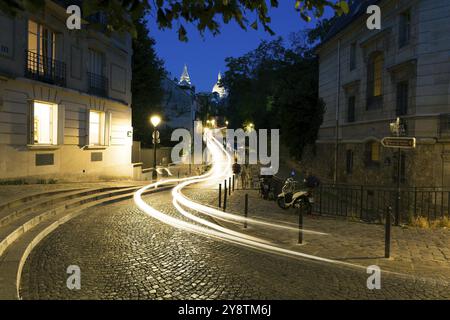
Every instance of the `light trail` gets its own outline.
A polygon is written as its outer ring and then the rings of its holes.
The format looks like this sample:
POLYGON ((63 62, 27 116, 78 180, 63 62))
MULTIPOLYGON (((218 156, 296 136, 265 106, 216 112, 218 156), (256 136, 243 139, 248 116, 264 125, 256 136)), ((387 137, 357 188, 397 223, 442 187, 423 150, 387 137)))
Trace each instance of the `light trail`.
POLYGON ((210 222, 192 215, 182 208, 179 203, 195 211, 204 211, 208 213, 218 211, 218 210, 201 205, 185 198, 181 193, 182 188, 195 183, 210 181, 220 180, 225 177, 229 178, 231 171, 231 156, 222 146, 208 131, 206 135, 207 146, 210 150, 213 158, 213 165, 211 170, 205 174, 198 176, 179 179, 170 179, 157 182, 144 187, 137 191, 134 195, 134 203, 145 213, 161 222, 176 228, 233 243, 242 246, 267 252, 299 258, 304 258, 316 261, 357 268, 361 269, 365 269, 365 267, 351 263, 324 258, 295 251, 276 246, 268 243, 263 240, 230 230, 224 230, 224 228, 216 225, 212 227, 210 222), (190 218, 203 225, 194 224, 163 213, 147 204, 142 198, 143 193, 150 188, 155 188, 161 185, 176 182, 182 182, 172 190, 173 202, 176 209, 186 217, 190 218), (227 161, 224 161, 220 154, 225 154, 227 161))

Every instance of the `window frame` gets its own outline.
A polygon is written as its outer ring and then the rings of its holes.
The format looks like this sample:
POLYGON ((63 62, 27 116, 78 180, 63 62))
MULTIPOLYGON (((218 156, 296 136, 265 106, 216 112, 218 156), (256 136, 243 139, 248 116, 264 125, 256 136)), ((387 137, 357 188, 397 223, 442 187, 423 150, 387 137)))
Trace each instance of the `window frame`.
POLYGON ((381 163, 381 157, 382 159, 381 150, 381 145, 380 141, 372 140, 366 143, 366 167, 379 167, 381 163), (374 160, 374 154, 375 147, 376 147, 378 158, 374 160))
POLYGON ((56 51, 57 33, 52 29, 42 24, 31 19, 28 19, 27 32, 27 50, 36 54, 38 60, 37 65, 40 70, 32 70, 37 72, 38 71, 42 73, 48 72, 47 68, 52 68, 52 65, 48 66, 44 66, 48 64, 48 60, 55 61, 56 59, 56 51), (30 34, 34 35, 36 39, 35 49, 30 48, 30 34), (49 48, 44 53, 44 31, 48 32, 51 36, 51 40, 48 36, 46 39, 47 44, 46 48, 49 48), (30 24, 32 23, 36 25, 36 33, 30 30, 30 24), (45 62, 41 65, 40 60, 41 59, 45 62), (48 50, 50 50, 50 55, 48 55, 48 50))
POLYGON ((105 146, 106 144, 106 112, 98 110, 93 109, 89 109, 88 111, 89 115, 88 119, 89 119, 88 125, 89 127, 89 138, 88 136, 89 142, 88 146, 105 146), (98 130, 98 143, 94 143, 92 140, 92 132, 93 134, 92 127, 92 119, 91 114, 95 113, 99 115, 98 130))
POLYGON ((411 10, 409 9, 404 11, 399 15, 399 29, 398 44, 399 48, 402 48, 410 44, 411 36, 411 25, 412 21, 411 10))
POLYGON ((29 100, 28 103, 29 107, 28 124, 28 146, 55 146, 60 145, 64 143, 64 121, 65 119, 64 106, 53 102, 36 100, 29 100), (49 128, 51 140, 49 141, 40 142, 35 140, 36 132, 36 126, 35 122, 36 118, 35 112, 36 108, 36 104, 50 105, 51 109, 51 128, 49 128))
POLYGON ((399 116, 403 116, 408 114, 409 104, 409 82, 408 80, 404 80, 396 83, 396 115, 399 116))
POLYGON ((384 91, 384 83, 383 79, 384 75, 384 63, 385 61, 383 52, 377 51, 372 53, 369 57, 367 68, 367 94, 366 92, 367 100, 367 105, 366 109, 369 110, 377 109, 381 108, 383 99, 384 91), (380 93, 376 92, 378 87, 380 93), (379 66, 379 71, 377 67, 377 66, 379 66))
POLYGON ((356 62, 357 55, 356 50, 357 52, 357 46, 356 42, 354 42, 350 44, 350 52, 349 63, 349 67, 350 71, 354 71, 355 70, 357 65, 357 60, 356 62))
POLYGON ((354 153, 352 149, 347 149, 346 152, 346 171, 347 175, 349 175, 353 173, 354 157, 354 153))
POLYGON ((356 120, 356 96, 354 95, 352 95, 348 97, 347 102, 347 122, 350 123, 354 123, 356 120))

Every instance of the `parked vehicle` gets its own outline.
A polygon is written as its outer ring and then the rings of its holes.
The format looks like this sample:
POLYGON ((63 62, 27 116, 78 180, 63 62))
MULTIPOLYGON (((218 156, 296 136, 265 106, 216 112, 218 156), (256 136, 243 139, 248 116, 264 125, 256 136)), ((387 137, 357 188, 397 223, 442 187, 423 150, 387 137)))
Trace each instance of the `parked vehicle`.
POLYGON ((312 192, 312 188, 308 188, 307 190, 300 188, 299 183, 292 178, 288 178, 285 183, 282 189, 282 193, 277 196, 277 203, 279 207, 286 210, 291 207, 297 208, 301 208, 305 209, 307 213, 311 212, 314 201, 312 192))

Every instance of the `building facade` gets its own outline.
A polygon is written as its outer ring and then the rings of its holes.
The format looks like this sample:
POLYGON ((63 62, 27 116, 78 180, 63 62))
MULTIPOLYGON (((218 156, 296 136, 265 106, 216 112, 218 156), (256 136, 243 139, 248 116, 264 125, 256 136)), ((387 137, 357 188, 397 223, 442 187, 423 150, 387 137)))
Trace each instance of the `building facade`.
POLYGON ((329 34, 319 48, 320 68, 319 93, 326 105, 326 111, 314 152, 306 153, 302 164, 323 178, 324 181, 351 184, 392 185, 399 173, 402 184, 409 186, 450 186, 450 0, 364 0, 352 2, 350 14, 338 19, 329 34), (397 165, 398 161, 397 149, 387 149, 380 144, 382 137, 391 136, 390 125, 398 116, 404 124, 407 136, 417 138, 417 147, 412 150, 404 150, 400 155, 400 171, 397 165), (366 23, 368 17, 367 6, 376 4, 381 8, 381 30, 369 30, 366 23), (337 170, 335 170, 335 152, 337 148, 337 170))
POLYGON ((0 179, 23 178, 96 179, 131 178, 133 173, 131 162, 132 129, 131 116, 131 68, 132 46, 130 35, 109 35, 91 28, 88 21, 84 21, 82 30, 68 30, 66 26, 67 15, 64 1, 47 1, 44 11, 37 14, 24 13, 19 16, 12 18, 0 13, 0 77, 0 179))
POLYGON ((189 75, 187 66, 185 65, 179 81, 172 80, 168 78, 163 79, 162 84, 164 95, 162 102, 162 107, 164 114, 164 121, 162 125, 166 127, 170 131, 175 129, 182 128, 189 130, 192 135, 195 118, 197 111, 197 102, 194 85, 191 83, 191 79, 189 75))

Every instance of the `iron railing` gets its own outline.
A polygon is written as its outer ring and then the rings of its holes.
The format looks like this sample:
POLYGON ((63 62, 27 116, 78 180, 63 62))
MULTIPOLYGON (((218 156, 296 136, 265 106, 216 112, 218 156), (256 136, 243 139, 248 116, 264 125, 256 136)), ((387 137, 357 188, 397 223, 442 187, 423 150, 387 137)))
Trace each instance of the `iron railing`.
POLYGON ((90 94, 99 95, 97 96, 107 97, 108 95, 108 80, 106 77, 96 74, 88 72, 88 89, 90 94))
POLYGON ((65 63, 27 50, 25 53, 26 64, 25 71, 25 76, 31 79, 61 86, 66 86, 66 65, 65 63))
MULTIPOLYGON (((397 211, 396 201, 398 193, 395 187, 353 185, 331 185, 323 184, 317 188, 313 192, 315 200, 313 207, 313 214, 335 216, 375 223, 382 223, 388 206, 392 207, 394 213, 398 213, 398 222, 408 224, 415 218, 422 217, 430 221, 446 217, 450 219, 450 187, 405 187, 400 189, 400 200, 398 209, 397 211)), ((275 194, 279 193, 285 181, 274 176, 272 183, 275 194)))

